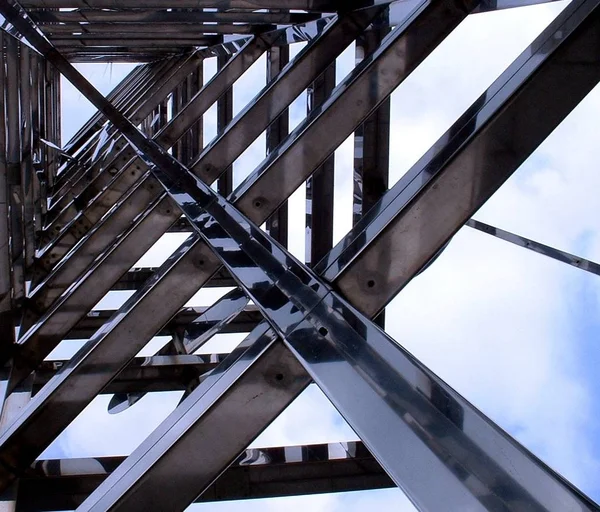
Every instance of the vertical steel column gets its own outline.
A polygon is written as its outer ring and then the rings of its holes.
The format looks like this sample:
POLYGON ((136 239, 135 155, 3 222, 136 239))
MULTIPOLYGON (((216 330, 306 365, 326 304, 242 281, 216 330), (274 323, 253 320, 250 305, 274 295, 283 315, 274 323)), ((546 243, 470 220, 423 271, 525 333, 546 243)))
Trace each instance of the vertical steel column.
MULTIPOLYGON (((55 72, 53 67, 46 61, 44 70, 45 82, 45 96, 44 100, 45 106, 45 123, 44 138, 55 143, 55 125, 56 105, 54 102, 55 98, 54 85, 53 86, 55 72)), ((49 188, 53 189, 58 168, 57 161, 58 156, 55 150, 47 147, 45 151, 47 156, 46 161, 46 174, 49 188)))
MULTIPOLYGON (((229 87, 219 99, 217 103, 217 133, 221 134, 229 124, 233 117, 233 87, 229 87)), ((217 189, 220 195, 226 197, 232 192, 233 186, 233 168, 230 164, 218 180, 217 185, 217 189)), ((227 63, 230 56, 224 55, 217 55, 217 74, 227 63)))
POLYGON ((6 37, 7 67, 6 71, 7 75, 6 106, 7 112, 7 164, 10 187, 11 254, 13 273, 13 296, 15 300, 20 300, 25 296, 24 273, 23 208, 23 197, 20 180, 21 146, 20 93, 19 44, 17 40, 12 37, 6 37))
MULTIPOLYGON (((203 146, 203 125, 200 118, 188 131, 185 137, 185 143, 188 148, 188 159, 185 163, 186 165, 197 158, 203 146)), ((187 79, 188 99, 186 106, 189 102, 203 87, 203 67, 199 66, 197 70, 192 73, 187 79)))
POLYGON ((5 347, 14 343, 14 332, 12 306, 11 260, 9 214, 9 196, 10 184, 6 156, 6 124, 5 101, 6 82, 5 63, 5 36, 0 30, 0 346, 5 347))
MULTIPOLYGON (((288 242, 288 205, 286 200, 279 208, 267 221, 267 232, 276 240, 287 248, 288 242)), ((273 151, 289 133, 289 109, 285 109, 277 119, 267 128, 266 135, 266 149, 267 155, 273 151)), ((284 46, 272 47, 267 54, 267 84, 275 79, 281 71, 289 62, 289 46, 284 46)))
MULTIPOLYGON (((333 243, 333 206, 334 172, 335 158, 333 153, 325 161, 306 182, 306 233, 305 262, 310 268, 331 250, 333 243), (318 213, 318 217, 312 213, 318 213)), ((329 96, 335 87, 336 66, 335 61, 313 82, 307 91, 308 113, 322 105, 329 96)))
POLYGON ((19 83, 20 89, 21 132, 22 142, 22 153, 20 173, 20 178, 23 203, 24 258, 25 279, 29 281, 29 271, 33 264, 35 253, 34 214, 34 197, 33 182, 35 178, 33 170, 32 157, 32 112, 31 101, 35 95, 32 91, 31 82, 31 68, 30 49, 25 45, 21 45, 20 60, 20 79, 19 83))
MULTIPOLYGON (((390 137, 390 101, 388 97, 357 129, 354 136, 353 210, 353 227, 360 220, 383 195, 388 190, 390 137)), ((356 66, 378 48, 383 38, 389 31, 389 17, 387 12, 375 21, 370 29, 366 31, 357 38, 356 45, 356 66)), ((385 310, 375 318, 374 322, 384 329, 385 323, 385 310)))
POLYGON ((31 64, 30 68, 31 78, 31 134, 32 138, 31 151, 31 160, 33 180, 33 196, 34 220, 33 229, 36 244, 42 228, 42 215, 46 210, 46 191, 41 182, 45 173, 45 169, 42 161, 40 157, 41 144, 40 143, 40 82, 39 78, 40 64, 43 60, 34 52, 30 52, 31 64))

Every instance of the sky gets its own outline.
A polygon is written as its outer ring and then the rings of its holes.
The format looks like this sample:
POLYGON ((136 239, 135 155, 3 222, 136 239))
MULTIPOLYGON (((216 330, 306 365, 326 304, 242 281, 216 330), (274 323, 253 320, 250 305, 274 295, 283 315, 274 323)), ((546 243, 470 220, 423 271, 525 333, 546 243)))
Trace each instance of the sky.
MULTIPOLYGON (((464 227, 430 268, 415 279, 388 305, 386 332, 520 442, 595 500, 600 502, 600 399, 597 369, 600 358, 598 343, 600 284, 598 277, 464 227)), ((392 186, 568 3, 556 3, 470 16, 392 95, 390 182, 392 186)), ((595 168, 600 156, 596 125, 600 114, 600 89, 596 89, 584 100, 473 218, 595 261, 600 261, 600 207, 596 198, 600 178, 595 168)), ((178 404, 179 393, 155 393, 122 414, 111 416, 105 412, 110 396, 98 397, 42 456, 46 457, 79 457, 129 454, 178 404)), ((329 442, 357 439, 353 432, 317 388, 313 385, 253 443, 253 447, 329 442)), ((399 489, 379 491, 193 505, 188 510, 201 511, 274 510, 353 511, 374 509, 394 511, 415 510, 399 489)), ((351 226, 353 142, 350 138, 336 151, 335 242, 346 233, 351 226)), ((65 82, 63 86, 63 137, 65 142, 94 111, 84 98, 65 82)), ((245 74, 234 89, 234 108, 237 113, 264 86, 265 64, 264 57, 245 74)), ((304 187, 290 199, 290 251, 300 258, 304 255, 304 187)), ((125 65, 79 65, 80 70, 105 94, 132 68, 125 65)), ((234 181, 237 185, 264 159, 264 137, 260 137, 234 164, 234 181)), ((171 235, 162 240, 137 265, 159 265, 182 241, 181 236, 171 235)), ((206 352, 221 351, 239 341, 239 335, 221 335, 205 348, 206 352)), ((355 53, 352 47, 338 59, 338 83, 353 66, 355 53)), ((290 123, 294 127, 305 115, 305 94, 291 106, 290 123)), ((204 117, 206 143, 216 134, 216 112, 213 107, 204 117)), ((111 293, 97 307, 114 309, 127 297, 127 293, 111 293)), ((206 306, 217 297, 215 290, 200 292, 189 304, 206 306)), ((79 347, 78 343, 67 343, 53 357, 63 356, 79 347)), ((205 62, 205 78, 214 73, 214 62, 205 62)), ((162 341, 156 339, 143 352, 150 355, 162 341)))

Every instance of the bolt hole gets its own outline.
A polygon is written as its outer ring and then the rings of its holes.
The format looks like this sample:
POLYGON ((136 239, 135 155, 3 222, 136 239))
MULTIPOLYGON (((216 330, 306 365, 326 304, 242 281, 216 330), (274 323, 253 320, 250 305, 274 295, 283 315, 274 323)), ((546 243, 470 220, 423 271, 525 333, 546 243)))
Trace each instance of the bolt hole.
POLYGON ((199 261, 198 259, 198 264, 199 266, 203 266, 205 263, 206 262, 202 259, 200 259, 199 261))
POLYGON ((320 327, 318 331, 322 336, 327 336, 328 334, 328 330, 324 327, 320 327))
POLYGON ((282 373, 278 373, 275 375, 275 379, 278 381, 282 381, 284 379, 284 375, 282 373))
POLYGON ((253 204, 255 208, 260 208, 262 206, 262 202, 259 200, 255 200, 253 204))
POLYGON ((368 288, 373 288, 375 285, 375 281, 373 280, 369 280, 367 283, 368 288))
POLYGON ((166 214, 170 214, 171 213, 171 209, 167 209, 166 212, 166 214))

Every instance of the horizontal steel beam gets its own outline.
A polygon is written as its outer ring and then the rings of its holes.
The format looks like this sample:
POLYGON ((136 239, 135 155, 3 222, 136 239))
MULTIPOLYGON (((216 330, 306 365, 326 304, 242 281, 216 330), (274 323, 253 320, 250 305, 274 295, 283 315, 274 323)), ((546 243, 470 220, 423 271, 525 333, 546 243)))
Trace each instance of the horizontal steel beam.
MULTIPOLYGON (((340 0, 218 0, 217 7, 223 10, 238 9, 258 10, 263 9, 288 10, 308 10, 333 12, 343 4, 340 0)), ((20 3, 26 8, 43 8, 47 9, 72 8, 115 9, 140 8, 139 0, 26 0, 20 3)), ((215 8, 215 0, 144 0, 143 7, 147 9, 164 9, 168 8, 181 9, 192 9, 215 8)))
MULTIPOLYGON (((200 498, 199 502, 272 497, 389 488, 395 485, 360 441, 329 444, 253 449, 246 450, 208 489, 200 498)), ((123 462, 124 457, 106 457, 90 459, 36 460, 32 470, 20 481, 18 500, 18 512, 32 512, 58 510, 71 510, 79 506, 94 489, 123 462)))
POLYGON ((32 19, 41 24, 48 23, 68 23, 72 22, 91 23, 106 22, 111 23, 138 23, 161 24, 186 23, 246 23, 270 25, 293 24, 303 23, 318 18, 319 14, 297 13, 278 13, 229 12, 184 11, 180 12, 172 11, 154 11, 146 9, 136 9, 129 11, 119 10, 115 11, 97 10, 87 8, 73 11, 30 11, 32 19))
MULTIPOLYGON (((127 272, 112 286, 111 290, 138 290, 146 280, 151 278, 156 272, 158 268, 152 267, 153 268, 148 267, 146 268, 136 268, 127 272)), ((231 287, 236 286, 236 282, 229 274, 225 268, 221 267, 217 273, 204 285, 205 288, 218 287, 231 287)))
MULTIPOLYGON (((88 314, 66 335, 65 339, 86 339, 90 337, 111 319, 118 312, 114 310, 94 310, 88 314)), ((249 306, 222 330, 223 333, 241 333, 250 332, 262 320, 262 316, 258 310, 253 306, 249 306)), ((205 311, 206 307, 194 307, 192 308, 185 308, 177 313, 169 322, 168 324, 158 330, 155 335, 160 336, 170 335, 172 329, 177 329, 186 327, 190 322, 205 311)))
POLYGON ((167 36, 162 38, 158 37, 134 37, 126 35, 119 39, 113 38, 98 38, 86 36, 79 36, 75 38, 68 38, 52 37, 51 39, 54 45, 62 51, 71 52, 83 48, 89 53, 95 46, 100 51, 104 51, 107 47, 128 48, 162 49, 166 48, 173 52, 179 51, 183 52, 189 49, 189 47, 207 47, 215 44, 220 41, 220 36, 204 36, 194 37, 183 35, 173 37, 167 36))
MULTIPOLYGON (((185 355, 158 355, 150 357, 136 357, 131 362, 119 375, 100 391, 100 393, 141 393, 167 391, 181 391, 185 390, 190 377, 196 374, 201 375, 214 369, 225 358, 226 354, 216 354, 202 355, 189 354, 185 355)), ((35 372, 32 391, 35 396, 62 368, 69 364, 68 360, 44 361, 35 372)), ((8 379, 8 369, 0 369, 0 374, 4 380, 8 379)))
POLYGON ((50 37, 57 36, 63 39, 70 38, 80 38, 84 36, 119 37, 129 34, 141 34, 145 37, 169 34, 169 36, 181 37, 182 34, 249 34, 259 29, 262 25, 222 23, 214 24, 187 22, 189 23, 172 24, 166 23, 149 25, 137 23, 89 23, 83 24, 71 22, 59 24, 40 25, 41 30, 50 37))

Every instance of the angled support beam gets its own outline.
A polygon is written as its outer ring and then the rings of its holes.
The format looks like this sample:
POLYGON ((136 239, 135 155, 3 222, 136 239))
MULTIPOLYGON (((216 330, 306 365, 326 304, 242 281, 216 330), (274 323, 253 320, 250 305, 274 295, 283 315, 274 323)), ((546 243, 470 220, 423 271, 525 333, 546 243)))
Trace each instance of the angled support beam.
POLYGON ((490 225, 474 219, 469 219, 466 224, 468 226, 479 231, 498 238, 555 260, 575 267, 593 274, 600 276, 600 264, 541 243, 490 225))
MULTIPOLYGON (((155 173, 178 201, 194 226, 251 297, 319 385, 369 447, 395 482, 404 489, 420 509, 442 510, 450 501, 460 509, 514 509, 526 506, 531 510, 598 510, 597 506, 508 436, 453 390, 421 365, 258 228, 200 181, 169 168, 155 168, 155 173), (394 443, 399 435, 403 443, 394 443)), ((221 383, 228 385, 219 396, 241 389, 225 380, 231 369, 209 389, 198 388, 183 405, 182 409, 198 407, 198 413, 189 417, 177 411, 106 481, 81 505, 81 510, 143 510, 161 498, 154 492, 193 445, 197 447, 212 414, 226 413, 228 406, 203 407, 199 404, 221 383), (173 439, 166 433, 172 429, 180 434, 173 439)), ((525 53, 524 59, 530 66, 517 82, 521 85, 535 67, 537 80, 549 78, 539 71, 553 57, 563 64, 558 48, 576 51, 572 61, 581 63, 581 51, 597 51, 593 43, 600 29, 600 9, 596 0, 571 4, 542 37, 541 52, 525 53)), ((169 484, 169 496, 177 496, 176 506, 189 504, 200 478, 169 484)), ((588 91, 600 78, 597 59, 583 59, 589 63, 590 79, 581 79, 588 91)), ((191 460, 186 459, 187 474, 199 474, 190 468, 191 460)), ((206 484, 206 466, 199 464, 195 467, 202 472, 206 484)), ((227 466, 226 454, 220 452, 222 468, 227 466)), ((250 367, 258 366, 261 358, 257 353, 250 367)), ((268 367, 262 367, 261 374, 267 374, 268 367)), ((252 438, 245 429, 243 438, 252 438)), ((560 80, 571 81, 560 73, 560 80)))
MULTIPOLYGON (((563 510, 570 507, 592 510, 597 508, 509 439, 458 395, 420 365, 343 301, 320 280, 296 262, 280 247, 205 185, 134 132, 118 112, 109 114, 158 167, 154 171, 168 187, 202 235, 236 276, 316 380, 360 435, 368 439, 377 457, 396 482, 404 487, 420 507, 442 508, 450 496, 454 503, 476 510, 485 506, 514 508, 525 502, 532 508, 563 510), (388 442, 385 432, 403 433, 408 442, 398 446, 388 442), (432 474, 439 478, 444 495, 434 492, 430 480, 432 474), (281 309, 291 299, 299 315, 281 309), (371 417, 383 418, 387 432, 380 431, 381 420, 371 424, 371 417), (247 260, 245 266, 234 260, 234 256, 247 260), (364 415, 365 407, 380 414, 364 415), (407 459, 423 466, 403 465, 407 459), (248 267, 254 272, 241 272, 248 267)), ((92 509, 105 510, 122 506, 131 511, 153 492, 143 488, 159 477, 163 483, 162 471, 169 468, 170 457, 160 457, 168 445, 162 437, 153 444, 145 459, 134 458, 110 480, 127 475, 116 488, 107 480, 83 506, 83 510, 92 509), (139 482, 140 471, 144 478, 143 486, 139 482)), ((270 366, 261 367, 281 344, 273 339, 251 359, 244 377, 258 376, 263 390, 270 366)), ((285 371, 275 373, 275 381, 295 380, 301 376, 285 364, 285 371)), ((233 386, 231 382, 211 402, 224 396, 223 392, 242 393, 253 386, 233 386)), ((264 418, 276 412, 271 409, 259 419, 253 416, 248 430, 264 427, 264 418)), ((190 442, 198 443, 197 431, 188 430, 179 448, 190 442)), ((209 389, 209 393, 235 374, 232 368, 209 389)), ((582 5, 593 10, 597 2, 571 4, 568 14, 582 5)), ((576 22, 574 27, 560 27, 562 36, 585 24, 576 22)), ((186 490, 177 500, 189 498, 191 490, 183 483, 177 488, 186 490)), ((286 400, 292 400, 294 389, 287 388, 286 400)), ((198 416, 180 417, 184 423, 198 416)), ((258 350, 261 346, 256 342, 249 351, 258 350)), ((98 104, 108 107, 96 96, 98 104)), ((182 407, 181 415, 190 409, 182 407)), ((267 403, 277 405, 278 399, 267 403)))
POLYGON ((222 135, 209 144, 194 164, 190 165, 190 170, 204 181, 210 183, 216 179, 228 165, 235 161, 243 152, 271 123, 277 119, 301 92, 339 56, 342 52, 370 23, 375 16, 382 11, 382 8, 372 8, 339 17, 327 25, 328 20, 323 19, 322 23, 325 27, 320 35, 302 50, 289 65, 284 68, 275 79, 268 83, 265 87, 244 110, 238 114, 222 135))
MULTIPOLYGON (((163 101, 166 96, 194 70, 202 65, 202 57, 197 51, 189 55, 169 60, 146 76, 143 82, 130 91, 127 108, 123 111, 133 124, 138 125, 163 101)), ((113 146, 119 149, 126 146, 126 141, 119 135, 113 139, 114 127, 108 125, 106 139, 100 141, 94 152, 102 155, 107 148, 110 156, 110 150, 113 146)), ((90 172, 102 166, 105 157, 98 162, 90 162, 91 167, 81 175, 76 173, 75 178, 79 181, 88 178, 90 172)), ((60 209, 64 201, 57 201, 52 210, 60 209)), ((73 181, 68 181, 62 186, 69 188, 73 185, 73 181)), ((79 157, 80 162, 84 157, 79 157)))
POLYGON ((142 215, 124 236, 120 238, 113 248, 101 256, 86 273, 85 279, 80 280, 54 302, 49 310, 26 332, 21 336, 17 345, 11 350, 4 350, 0 356, 4 361, 15 356, 14 369, 24 376, 30 373, 58 344, 78 322, 110 289, 111 285, 161 237, 153 235, 157 228, 165 229, 176 220, 179 215, 173 208, 169 199, 163 196, 153 203, 146 213, 142 215))
MULTIPOLYGON (((52 237, 52 242, 46 247, 45 251, 58 244, 74 230, 73 224, 74 220, 96 219, 103 215, 110 206, 142 176, 147 169, 146 164, 129 145, 122 144, 115 147, 116 153, 105 166, 106 170, 102 172, 84 188, 85 183, 80 179, 79 186, 74 184, 56 207, 63 209, 48 228, 52 237)), ((249 41, 232 57, 231 61, 223 70, 210 80, 168 124, 155 135, 155 141, 166 149, 171 148, 180 139, 223 93, 228 88, 265 52, 269 44, 269 40, 258 37, 249 41)))
MULTIPOLYGON (((64 146, 65 151, 74 154, 81 148, 83 144, 91 138, 102 126, 105 121, 101 113, 96 112, 72 137, 64 146)), ((136 66, 107 96, 107 99, 116 105, 120 106, 130 86, 138 80, 152 64, 136 66)))
MULTIPOLYGON (((136 290, 140 288, 146 280, 150 278, 156 271, 156 268, 150 267, 143 268, 139 267, 129 271, 124 275, 112 286, 111 290, 136 290)), ((229 287, 236 286, 236 282, 233 279, 223 267, 204 285, 205 288, 216 287, 229 287)))
MULTIPOLYGON (((64 327, 59 330, 48 321, 40 321, 36 326, 36 330, 23 339, 23 353, 28 357, 22 357, 19 366, 23 378, 40 363, 43 358, 68 331, 73 325, 63 322, 64 327), (50 329, 52 336, 40 336, 36 333, 50 329)), ((435 47, 433 42, 442 40, 444 35, 450 32, 466 15, 466 11, 461 12, 450 10, 451 16, 447 16, 445 8, 438 4, 431 8, 431 12, 426 10, 423 12, 413 4, 414 14, 421 14, 420 18, 431 19, 432 23, 422 33, 427 34, 432 39, 421 38, 420 43, 429 50, 422 54, 416 53, 415 61, 409 60, 407 64, 407 72, 414 67, 435 47), (445 13, 437 16, 438 12, 445 13)), ((396 55, 396 46, 403 47, 406 43, 406 38, 410 38, 413 25, 409 24, 407 29, 404 25, 397 29, 398 33, 405 36, 392 39, 391 48, 387 47, 388 55, 396 55)), ((72 300, 77 300, 78 307, 68 312, 72 322, 77 320, 76 313, 80 315, 85 311, 82 301, 88 309, 92 307, 86 298, 87 294, 80 294, 80 297, 73 296, 72 300)), ((73 406, 82 407, 95 396, 93 392, 86 391, 81 395, 79 404, 72 400, 73 406)), ((33 451, 33 445, 42 446, 53 437, 45 437, 36 432, 36 436, 29 441, 33 451)), ((205 260, 206 269, 208 277, 218 270, 219 266, 218 260, 205 260)), ((155 317, 147 326, 152 336, 161 327, 160 317, 155 317)), ((138 342, 142 347, 149 338, 144 338, 144 333, 136 330, 129 331, 137 333, 136 342, 130 341, 133 350, 138 342)), ((265 219, 275 210, 277 203, 266 204, 260 210, 261 215, 265 215, 265 219)), ((241 209, 247 215, 251 216, 255 215, 255 203, 241 209)), ((168 304, 169 317, 178 310, 179 306, 174 302, 168 304)), ((69 421, 69 416, 64 410, 60 417, 65 427, 69 421)), ((135 315, 130 312, 125 323, 133 322, 129 325, 136 325, 135 315)), ((74 290, 86 290, 85 286, 81 284, 74 290)), ((116 330, 113 339, 116 344, 119 340, 116 330)), ((167 309, 160 296, 155 298, 163 304, 163 308, 167 309)), ((59 311, 60 305, 53 307, 52 311, 59 311)), ((145 292, 141 291, 137 296, 143 296, 145 292)), ((162 286, 173 286, 173 284, 168 285, 166 281, 162 286)), ((74 414, 78 413, 80 409, 74 409, 74 414)), ((394 60, 387 65, 394 66, 394 60)), ((174 272, 168 274, 174 276, 178 273, 174 272)), ((48 429, 44 432, 48 434, 52 431, 48 429)), ((15 437, 10 442, 17 442, 15 437)), ((29 420, 23 418, 24 424, 29 420)), ((26 460, 25 464, 29 464, 30 460, 26 460)), ((49 411, 55 410, 49 406, 49 411)), ((148 316, 144 315, 147 323, 148 316)), ((407 7, 409 13, 413 11, 407 7)), ((371 80, 370 75, 366 80, 371 80)), ((128 354, 123 354, 124 359, 128 354)), ((295 169, 292 165, 289 169, 295 169)), ((60 302, 65 303, 66 299, 60 302)), ((306 76, 301 78, 306 80, 306 76)), ((125 365, 126 358, 123 362, 125 365)))
POLYGON ((418 273, 472 215, 504 182, 597 83, 600 71, 591 41, 599 27, 594 26, 595 11, 586 18, 576 10, 570 19, 562 15, 548 27, 395 185, 317 267, 326 279, 336 276, 336 289, 361 310, 369 314, 377 313, 418 273), (561 24, 571 30, 563 35, 559 28, 561 24), (540 108, 551 103, 553 108, 540 108))
MULTIPOLYGON (((342 18, 329 26, 294 60, 295 66, 289 66, 259 95, 259 99, 243 112, 214 143, 205 150, 195 165, 202 164, 201 169, 211 169, 207 176, 202 176, 209 182, 216 180, 241 152, 244 140, 249 143, 273 121, 322 68, 343 51, 353 38, 365 28, 380 9, 358 13, 346 18, 342 18), (216 173, 215 165, 223 165, 216 173), (224 156, 218 153, 227 148, 224 156)), ((76 233, 84 230, 105 212, 109 205, 143 173, 145 167, 136 160, 113 179, 113 186, 108 186, 96 200, 96 204, 81 213, 78 220, 73 219, 67 227, 63 228, 51 245, 45 248, 43 257, 47 264, 54 258, 63 254, 74 244, 68 238, 76 240, 80 237, 76 233), (88 217, 90 224, 84 221, 88 217)), ((163 142, 159 133, 156 139, 158 143, 163 142)), ((64 220, 69 217, 60 217, 64 220)))

